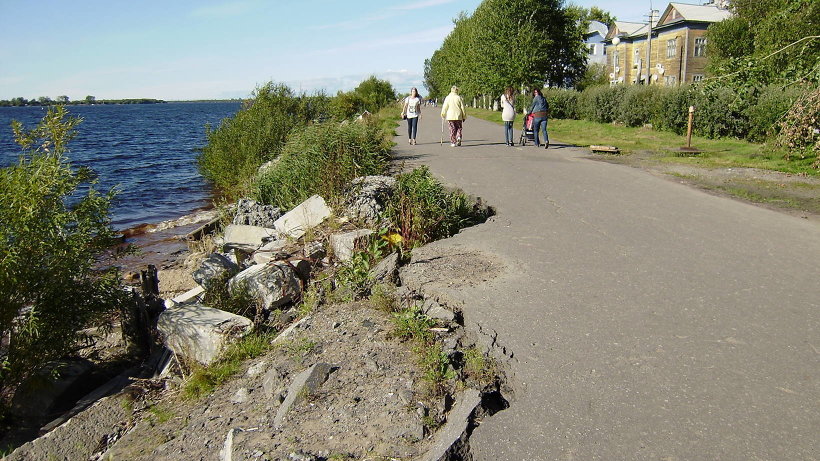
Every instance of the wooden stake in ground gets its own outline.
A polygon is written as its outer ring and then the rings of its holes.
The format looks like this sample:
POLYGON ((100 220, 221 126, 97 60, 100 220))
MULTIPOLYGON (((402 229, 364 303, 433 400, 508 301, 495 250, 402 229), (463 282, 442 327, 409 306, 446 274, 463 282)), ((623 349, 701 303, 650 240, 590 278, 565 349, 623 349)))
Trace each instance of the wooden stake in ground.
POLYGON ((688 117, 687 140, 687 148, 691 148, 691 140, 693 123, 694 111, 694 106, 689 106, 688 117))

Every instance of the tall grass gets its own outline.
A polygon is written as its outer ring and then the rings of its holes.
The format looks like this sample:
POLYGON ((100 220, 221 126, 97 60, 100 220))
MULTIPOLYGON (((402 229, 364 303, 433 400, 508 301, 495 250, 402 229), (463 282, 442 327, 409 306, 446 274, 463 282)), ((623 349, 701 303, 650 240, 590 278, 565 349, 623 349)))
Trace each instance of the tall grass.
POLYGON ((378 121, 363 120, 355 122, 329 122, 312 125, 299 130, 294 130, 285 145, 280 159, 274 166, 266 170, 257 180, 253 188, 253 194, 258 201, 285 208, 292 208, 314 194, 321 195, 329 201, 339 196, 346 185, 355 177, 383 173, 388 165, 390 144, 383 128, 378 121))
POLYGON ((224 119, 216 129, 206 128, 207 144, 197 159, 202 175, 214 184, 218 191, 228 199, 235 199, 248 190, 250 179, 263 163, 278 157, 289 133, 296 127, 302 126, 315 119, 327 117, 330 99, 322 94, 313 96, 297 95, 285 85, 269 83, 256 90, 253 96, 234 117, 224 119))

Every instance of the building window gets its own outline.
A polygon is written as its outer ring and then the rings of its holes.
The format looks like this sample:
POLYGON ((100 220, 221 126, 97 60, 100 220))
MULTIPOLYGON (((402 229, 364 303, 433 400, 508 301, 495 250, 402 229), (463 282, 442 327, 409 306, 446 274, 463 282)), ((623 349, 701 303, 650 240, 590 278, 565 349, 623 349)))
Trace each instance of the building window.
POLYGON ((664 79, 664 84, 667 86, 674 86, 676 83, 676 77, 674 76, 665 76, 664 79))
POLYGON ((694 76, 693 74, 693 82, 699 82, 703 80, 704 76, 704 75, 699 74, 695 74, 694 76))
POLYGON ((677 39, 670 39, 672 40, 667 40, 667 52, 666 54, 667 58, 671 58, 675 57, 677 53, 676 48, 677 39))
POLYGON ((706 47, 707 39, 705 38, 695 38, 694 43, 694 57, 701 57, 705 56, 706 47))
POLYGON ((591 55, 595 55, 595 51, 596 47, 595 44, 589 44, 588 46, 589 50, 589 54, 591 55))

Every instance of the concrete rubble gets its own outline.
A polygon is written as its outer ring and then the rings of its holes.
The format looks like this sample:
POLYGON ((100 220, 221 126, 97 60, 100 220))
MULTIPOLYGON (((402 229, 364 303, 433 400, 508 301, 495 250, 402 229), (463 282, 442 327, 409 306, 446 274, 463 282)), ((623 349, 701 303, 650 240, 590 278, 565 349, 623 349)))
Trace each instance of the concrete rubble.
POLYGON ((381 215, 388 200, 393 193, 396 183, 396 178, 389 176, 366 176, 355 178, 351 183, 347 194, 345 215, 354 220, 360 221, 368 225, 376 225, 381 218, 381 215))
POLYGON ((263 311, 268 311, 297 300, 301 292, 300 278, 294 267, 284 262, 278 261, 265 264, 256 264, 246 269, 235 276, 229 281, 229 292, 234 293, 240 289, 246 289, 257 299, 263 311))
POLYGON ((224 346, 233 339, 241 337, 250 332, 253 328, 252 321, 244 317, 199 304, 183 304, 164 310, 159 317, 157 327, 164 339, 164 344, 178 356, 197 361, 203 365, 207 365, 214 361, 224 346))
POLYGON ((276 220, 284 214, 280 208, 269 205, 264 205, 249 199, 240 199, 237 204, 236 209, 236 213, 232 222, 234 224, 255 226, 267 228, 273 228, 276 220))
POLYGON ((287 396, 278 410, 274 420, 274 427, 278 428, 281 427, 288 412, 294 404, 316 392, 321 385, 326 381, 331 372, 339 368, 338 366, 326 363, 317 363, 296 376, 288 389, 287 396))
POLYGON ((330 235, 330 245, 334 255, 338 261, 349 261, 352 257, 355 250, 365 248, 370 237, 374 232, 369 229, 361 229, 339 234, 330 235))
POLYGON ((239 266, 232 259, 225 255, 218 253, 212 253, 202 262, 197 270, 193 272, 192 276, 199 285, 205 287, 212 280, 220 278, 228 274, 232 275, 239 272, 239 266))
POLYGON ((270 240, 275 240, 280 238, 280 232, 273 228, 268 228, 256 226, 231 224, 225 228, 223 240, 223 246, 227 249, 246 249, 250 251, 254 251, 270 240))
POLYGON ((321 196, 314 195, 280 217, 274 224, 274 228, 281 234, 296 239, 301 238, 307 231, 307 230, 320 224, 333 213, 321 196))

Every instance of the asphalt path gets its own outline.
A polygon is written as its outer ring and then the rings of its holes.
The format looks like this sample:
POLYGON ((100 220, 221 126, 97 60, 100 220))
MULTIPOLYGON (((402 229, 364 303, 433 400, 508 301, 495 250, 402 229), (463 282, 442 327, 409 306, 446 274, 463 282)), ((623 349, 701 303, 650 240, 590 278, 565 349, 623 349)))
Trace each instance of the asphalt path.
POLYGON ((443 146, 438 108, 424 108, 417 145, 407 145, 406 124, 399 126, 395 156, 409 166, 423 164, 446 183, 482 198, 498 211, 490 221, 437 244, 482 252, 506 266, 500 277, 458 292, 468 321, 498 333, 498 343, 513 354, 509 368, 514 393, 510 408, 484 420, 470 438, 475 460, 811 460, 820 458, 820 226, 813 222, 700 191, 639 169, 593 160, 585 149, 554 143, 548 150, 503 145, 503 127, 470 117, 465 123, 463 147, 449 147, 445 125, 443 146))

